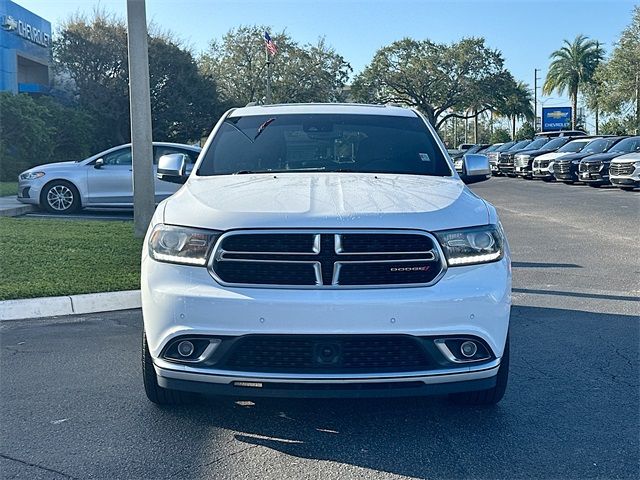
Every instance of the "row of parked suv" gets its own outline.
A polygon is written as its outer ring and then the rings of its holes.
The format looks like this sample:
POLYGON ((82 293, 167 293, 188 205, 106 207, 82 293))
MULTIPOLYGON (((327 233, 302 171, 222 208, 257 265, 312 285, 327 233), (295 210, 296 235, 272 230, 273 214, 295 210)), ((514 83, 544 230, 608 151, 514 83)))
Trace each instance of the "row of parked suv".
MULTIPOLYGON (((568 184, 583 182, 595 187, 610 183, 625 190, 632 190, 640 185, 640 136, 588 136, 584 131, 568 131, 546 132, 530 140, 515 141, 490 145, 462 145, 458 153, 478 153, 488 155, 493 175, 505 175, 511 177, 536 178, 548 181, 558 180, 568 184)), ((456 166, 461 162, 457 161, 456 166)))

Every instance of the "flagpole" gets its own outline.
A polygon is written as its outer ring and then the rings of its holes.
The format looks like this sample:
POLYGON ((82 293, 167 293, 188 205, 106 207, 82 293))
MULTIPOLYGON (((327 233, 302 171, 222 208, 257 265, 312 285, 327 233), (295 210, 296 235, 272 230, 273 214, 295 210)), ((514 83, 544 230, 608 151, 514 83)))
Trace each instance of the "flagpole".
POLYGON ((266 43, 265 46, 265 51, 267 66, 266 92, 266 104, 272 104, 271 91, 271 65, 269 52, 266 43))

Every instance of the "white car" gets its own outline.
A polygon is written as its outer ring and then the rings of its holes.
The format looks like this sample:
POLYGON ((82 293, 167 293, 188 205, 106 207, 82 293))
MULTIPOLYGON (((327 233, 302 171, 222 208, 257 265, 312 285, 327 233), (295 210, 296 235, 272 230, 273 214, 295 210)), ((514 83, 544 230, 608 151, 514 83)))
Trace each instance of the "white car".
POLYGON ((569 154, 579 152, 590 142, 595 139, 591 137, 586 137, 570 141, 556 151, 541 155, 535 158, 532 163, 532 176, 535 178, 539 178, 548 181, 554 180, 553 171, 555 160, 569 154))
MULTIPOLYGON (((116 208, 133 206, 133 188, 131 144, 126 144, 112 148, 80 161, 70 161, 46 164, 34 167, 20 174, 18 178, 18 200, 23 203, 36 205, 51 213, 68 214, 85 207, 116 208)), ((154 158, 154 177, 158 158, 166 154, 181 153, 187 156, 189 169, 193 166, 201 149, 196 146, 163 142, 153 142, 154 158)), ((156 202, 162 201, 180 188, 174 184, 155 179, 156 202)))
POLYGON ((626 190, 632 190, 635 188, 640 187, 640 152, 634 152, 617 157, 611 160, 611 163, 609 169, 609 179, 612 184, 626 190))
MULTIPOLYGON (((359 396, 449 394, 457 401, 475 404, 496 404, 504 395, 508 375, 511 268, 508 244, 494 207, 471 192, 455 171, 444 146, 426 119, 417 111, 391 106, 335 104, 305 104, 244 107, 228 111, 215 126, 192 173, 187 177, 183 155, 170 155, 159 159, 158 174, 161 179, 186 183, 177 193, 159 204, 149 228, 142 253, 143 375, 147 398, 160 405, 187 402, 193 392, 239 396, 359 396)), ((483 181, 491 173, 486 155, 465 156, 466 182, 483 181)))

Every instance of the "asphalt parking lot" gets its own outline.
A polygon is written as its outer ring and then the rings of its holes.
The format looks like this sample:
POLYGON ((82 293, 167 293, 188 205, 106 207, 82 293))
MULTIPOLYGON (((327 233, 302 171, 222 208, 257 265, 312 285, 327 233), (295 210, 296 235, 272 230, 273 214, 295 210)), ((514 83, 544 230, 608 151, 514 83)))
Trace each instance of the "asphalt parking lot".
POLYGON ((136 311, 42 320, 3 322, 0 326, 0 424, 0 470, 2 478, 49 479, 78 478, 212 478, 233 479, 422 478, 426 479, 501 478, 636 478, 640 475, 639 408, 640 221, 640 193, 501 178, 472 186, 474 191, 497 206, 510 241, 513 256, 514 290, 511 333, 512 345, 511 375, 505 399, 496 407, 487 409, 453 406, 443 398, 375 400, 268 400, 206 399, 190 407, 159 408, 146 401, 140 378, 141 313, 136 311))

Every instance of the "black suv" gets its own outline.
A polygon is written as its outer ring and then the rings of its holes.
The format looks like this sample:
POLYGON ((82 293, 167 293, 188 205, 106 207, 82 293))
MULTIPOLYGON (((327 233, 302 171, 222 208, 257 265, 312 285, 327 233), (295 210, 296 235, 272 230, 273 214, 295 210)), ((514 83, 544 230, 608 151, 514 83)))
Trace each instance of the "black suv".
POLYGON ((540 148, 549 141, 549 138, 541 137, 534 140, 526 140, 517 144, 506 152, 500 155, 498 166, 501 172, 502 173, 508 176, 515 177, 516 175, 514 161, 516 155, 532 150, 536 150, 540 148))
POLYGON ((621 140, 628 137, 616 136, 618 137, 612 137, 596 138, 588 144, 579 152, 566 155, 556 160, 554 164, 554 176, 556 180, 561 181, 567 184, 572 184, 579 180, 578 175, 578 167, 581 160, 589 156, 605 152, 621 140))
POLYGON ((515 141, 511 141, 503 144, 491 152, 487 153, 487 157, 489 158, 492 175, 501 175, 498 166, 499 157, 501 153, 506 151, 515 145, 516 143, 515 141))
MULTIPOLYGON (((524 178, 532 178, 533 174, 532 167, 534 159, 541 155, 554 152, 569 142, 580 137, 564 136, 559 136, 550 139, 539 148, 535 149, 528 148, 527 150, 515 155, 514 163, 516 176, 524 178)), ((531 143, 534 144, 537 140, 531 143)))
POLYGON ((609 167, 612 159, 621 155, 640 151, 640 136, 635 136, 621 140, 604 153, 589 156, 580 161, 579 168, 579 180, 595 187, 609 183, 609 167))

